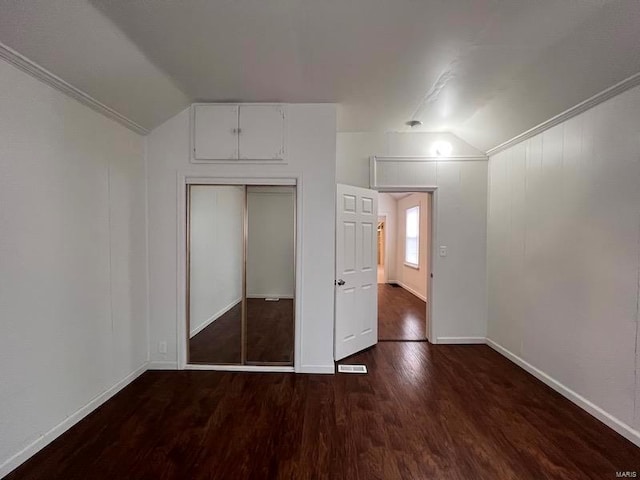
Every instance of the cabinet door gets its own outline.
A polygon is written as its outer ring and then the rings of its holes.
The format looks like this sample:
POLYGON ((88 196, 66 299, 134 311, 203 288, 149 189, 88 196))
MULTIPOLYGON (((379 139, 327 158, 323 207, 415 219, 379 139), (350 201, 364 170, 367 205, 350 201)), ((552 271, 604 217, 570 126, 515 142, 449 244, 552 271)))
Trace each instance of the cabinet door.
POLYGON ((284 107, 269 105, 241 105, 239 114, 240 122, 239 147, 240 159, 262 160, 284 159, 284 107))
POLYGON ((196 105, 194 113, 194 159, 199 160, 224 159, 238 159, 238 105, 196 105))

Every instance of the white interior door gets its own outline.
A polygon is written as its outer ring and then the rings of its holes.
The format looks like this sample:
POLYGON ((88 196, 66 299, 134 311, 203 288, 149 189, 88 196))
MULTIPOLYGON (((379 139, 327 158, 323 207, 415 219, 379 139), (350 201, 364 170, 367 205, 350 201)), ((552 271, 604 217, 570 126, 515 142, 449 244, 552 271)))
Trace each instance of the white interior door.
POLYGON ((378 200, 376 191, 345 185, 337 184, 336 262, 335 313, 335 345, 334 349, 335 359, 339 360, 376 344, 378 340, 377 323, 377 218, 378 200))

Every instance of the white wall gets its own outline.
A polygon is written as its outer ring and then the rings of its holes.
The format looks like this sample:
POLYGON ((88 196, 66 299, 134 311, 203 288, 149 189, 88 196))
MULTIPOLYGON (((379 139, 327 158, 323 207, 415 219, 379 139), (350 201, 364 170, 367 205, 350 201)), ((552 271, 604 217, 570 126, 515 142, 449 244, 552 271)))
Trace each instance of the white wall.
POLYGON ((635 88, 520 144, 492 157, 490 161, 489 268, 489 334, 490 339, 628 426, 640 428, 640 385, 638 328, 640 225, 640 88, 635 88))
POLYGON ((396 278, 397 222, 397 203, 395 198, 386 193, 380 193, 378 197, 378 215, 386 217, 385 232, 385 263, 384 267, 386 277, 388 282, 394 282, 396 278))
POLYGON ((0 256, 0 478, 102 402, 109 393, 131 380, 146 365, 147 349, 144 139, 8 64, 0 60, 0 256))
POLYGON ((397 224, 396 239, 397 237, 396 272, 395 281, 403 287, 424 301, 427 300, 429 272, 429 243, 428 243, 430 198, 428 193, 414 193, 397 201, 397 224), (418 268, 407 266, 405 260, 406 210, 417 205, 420 209, 419 230, 419 263, 418 268))
POLYGON ((295 286, 295 206, 294 187, 248 187, 247 199, 248 217, 247 276, 247 298, 263 298, 270 297, 293 298, 295 286))
MULTIPOLYGON (((433 266, 434 280, 432 287, 432 313, 433 333, 431 341, 443 342, 483 342, 486 335, 487 313, 486 278, 487 166, 486 161, 459 160, 431 162, 427 165, 419 162, 388 163, 378 176, 379 186, 428 186, 437 187, 437 200, 434 206, 434 229, 432 237, 436 247, 442 245, 448 246, 448 256, 444 258, 435 255, 433 266)), ((338 133, 337 170, 338 182, 369 188, 369 155, 381 155, 394 156, 420 156, 428 152, 432 141, 439 139, 441 135, 418 133, 338 133)), ((454 145, 452 155, 478 155, 477 151, 452 137, 444 137, 454 145)))
POLYGON ((193 185, 191 189, 190 210, 190 300, 189 304, 190 312, 189 320, 190 337, 192 337, 242 300, 243 276, 243 264, 244 188, 237 186, 193 185))
POLYGON ((297 104, 288 106, 287 115, 288 141, 287 149, 288 165, 258 164, 189 164, 189 109, 183 111, 153 131, 148 138, 148 175, 150 282, 150 337, 152 368, 175 368, 177 364, 177 267, 177 172, 212 176, 261 177, 281 177, 289 175, 302 175, 302 185, 297 189, 302 198, 302 249, 300 258, 302 271, 302 290, 296 298, 302 312, 300 320, 303 329, 296 334, 301 335, 301 354, 296 357, 296 369, 306 372, 333 372, 333 339, 335 196, 335 170, 336 112, 334 104, 297 104), (168 342, 168 350, 165 355, 158 352, 159 341, 168 342))

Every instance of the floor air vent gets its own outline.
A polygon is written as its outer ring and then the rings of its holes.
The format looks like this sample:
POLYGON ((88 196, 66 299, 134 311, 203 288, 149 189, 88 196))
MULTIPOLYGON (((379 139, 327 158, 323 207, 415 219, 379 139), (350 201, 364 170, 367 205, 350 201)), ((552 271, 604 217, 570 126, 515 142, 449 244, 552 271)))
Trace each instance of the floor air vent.
POLYGON ((338 373, 342 373, 366 374, 367 373, 367 369, 365 365, 347 365, 339 364, 338 367, 338 373))

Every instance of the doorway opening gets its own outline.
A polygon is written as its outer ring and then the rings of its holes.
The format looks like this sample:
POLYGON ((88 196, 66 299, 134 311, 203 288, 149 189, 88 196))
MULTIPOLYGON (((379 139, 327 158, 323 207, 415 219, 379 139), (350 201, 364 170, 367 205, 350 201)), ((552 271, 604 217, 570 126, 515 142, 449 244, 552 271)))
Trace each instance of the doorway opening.
POLYGON ((377 237, 378 250, 377 263, 377 284, 386 283, 385 256, 384 254, 385 250, 385 238, 386 234, 385 230, 386 216, 378 216, 377 237))
POLYGON ((433 192, 379 192, 378 201, 378 341, 412 341, 421 342, 428 341, 432 261, 431 256, 432 240, 433 192))

